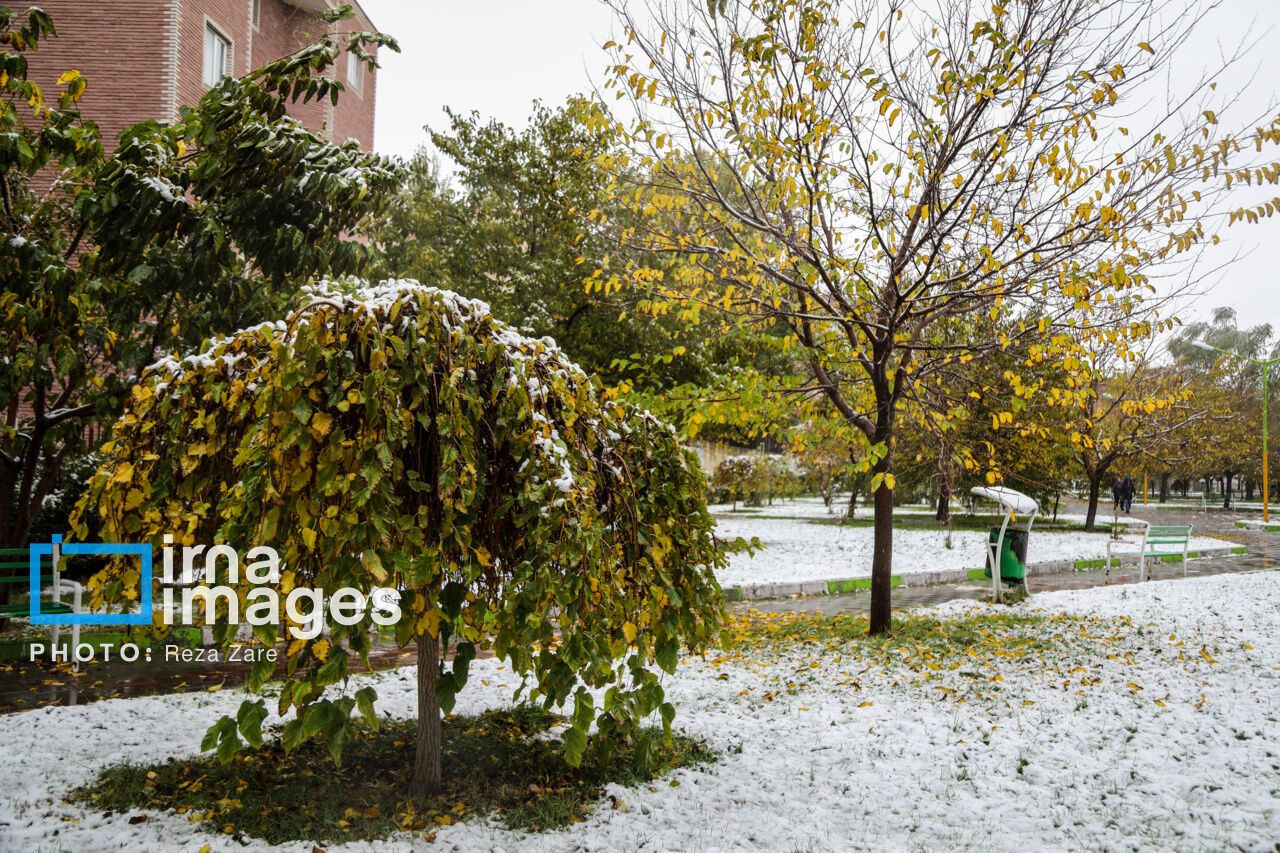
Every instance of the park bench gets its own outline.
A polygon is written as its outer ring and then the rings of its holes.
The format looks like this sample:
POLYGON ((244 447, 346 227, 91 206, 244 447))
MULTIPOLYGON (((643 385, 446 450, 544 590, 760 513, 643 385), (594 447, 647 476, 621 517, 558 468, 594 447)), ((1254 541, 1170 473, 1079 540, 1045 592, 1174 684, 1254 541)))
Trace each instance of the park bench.
POLYGON ((1140 568, 1140 579, 1144 581, 1148 579, 1147 558, 1180 557, 1185 576, 1187 572, 1187 556, 1192 527, 1188 525, 1147 525, 1141 532, 1141 538, 1138 542, 1109 541, 1107 547, 1107 555, 1105 576, 1108 581, 1113 557, 1128 556, 1137 556, 1140 568))
MULTIPOLYGON (((40 585, 42 591, 47 585, 51 590, 51 601, 40 601, 41 614, 62 614, 83 612, 82 603, 84 588, 80 583, 61 577, 60 567, 61 555, 59 546, 54 543, 51 555, 40 555, 40 585), (64 592, 73 596, 70 602, 63 601, 61 597, 64 592)), ((9 587, 11 601, 27 587, 31 578, 30 550, 24 549, 0 549, 0 583, 9 587)), ((31 600, 21 602, 0 605, 0 619, 17 618, 31 618, 31 600)), ((72 642, 69 655, 74 661, 74 651, 79 642, 79 624, 71 624, 72 642)), ((52 646, 56 646, 61 626, 56 624, 52 626, 52 646)))

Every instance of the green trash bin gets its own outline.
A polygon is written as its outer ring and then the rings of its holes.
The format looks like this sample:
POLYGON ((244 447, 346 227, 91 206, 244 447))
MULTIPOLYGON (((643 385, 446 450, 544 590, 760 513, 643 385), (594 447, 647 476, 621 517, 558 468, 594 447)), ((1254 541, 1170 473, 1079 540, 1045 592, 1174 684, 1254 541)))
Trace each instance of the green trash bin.
MULTIPOLYGON (((1010 527, 1006 531, 999 559, 1002 582, 1019 585, 1025 578, 1027 547, 1029 535, 1027 530, 1010 527)), ((992 527, 989 534, 989 548, 994 549, 1000 537, 1000 527, 992 527)), ((985 577, 991 577, 990 563, 988 562, 984 571, 985 577)))

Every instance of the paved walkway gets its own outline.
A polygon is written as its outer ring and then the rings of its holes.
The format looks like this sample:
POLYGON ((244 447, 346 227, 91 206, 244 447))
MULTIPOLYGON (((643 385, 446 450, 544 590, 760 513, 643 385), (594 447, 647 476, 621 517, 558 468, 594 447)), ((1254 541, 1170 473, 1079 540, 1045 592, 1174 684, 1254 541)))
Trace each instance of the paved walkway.
MULTIPOLYGON (((1192 524, 1194 535, 1217 536, 1249 547, 1249 554, 1190 560, 1187 572, 1189 577, 1280 568, 1280 533, 1245 530, 1235 527, 1235 519, 1261 514, 1214 510, 1206 512, 1198 508, 1146 510, 1139 504, 1134 507, 1132 516, 1157 524, 1192 524)), ((833 613, 866 611, 870 594, 864 591, 847 594, 747 601, 730 605, 733 612, 756 611, 766 613, 807 612, 833 613)), ((918 587, 894 588, 893 605, 897 610, 927 607, 958 599, 982 599, 991 596, 990 581, 918 587)), ((1103 569, 1033 576, 1027 580, 1030 592, 1100 586, 1109 581, 1103 569)), ((1148 573, 1155 579, 1180 578, 1184 572, 1180 563, 1155 563, 1148 573)), ((1139 582, 1138 569, 1135 565, 1112 570, 1109 579, 1110 584, 1139 582)), ((1084 504, 1064 503, 1060 512, 1084 515, 1086 508, 1084 504)), ((1111 512, 1099 512, 1098 521, 1111 521, 1111 512)))

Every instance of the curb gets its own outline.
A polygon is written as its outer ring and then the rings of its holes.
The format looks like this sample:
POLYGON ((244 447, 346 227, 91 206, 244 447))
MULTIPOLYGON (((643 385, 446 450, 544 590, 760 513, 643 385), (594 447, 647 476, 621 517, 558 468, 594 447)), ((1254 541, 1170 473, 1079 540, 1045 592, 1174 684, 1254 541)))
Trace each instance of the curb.
MULTIPOLYGON (((786 598, 796 596, 810 596, 844 594, 870 589, 871 581, 869 577, 798 581, 727 587, 722 588, 725 599, 730 602, 786 598)), ((943 570, 891 575, 891 587, 914 587, 988 580, 983 568, 971 569, 943 570)), ((1027 564, 1027 576, 1056 574, 1102 567, 1107 563, 1105 559, 1076 561, 1062 560, 1027 564)), ((1220 547, 1188 552, 1188 559, 1227 556, 1247 553, 1247 548, 1242 546, 1224 546, 1220 547)), ((1137 564, 1137 556, 1118 556, 1112 559, 1118 565, 1137 564)), ((1161 562, 1178 562, 1180 557, 1162 557, 1161 562)))
POLYGON ((1239 520, 1234 523, 1237 528, 1249 530, 1272 532, 1280 531, 1280 524, 1270 524, 1260 521, 1239 520))

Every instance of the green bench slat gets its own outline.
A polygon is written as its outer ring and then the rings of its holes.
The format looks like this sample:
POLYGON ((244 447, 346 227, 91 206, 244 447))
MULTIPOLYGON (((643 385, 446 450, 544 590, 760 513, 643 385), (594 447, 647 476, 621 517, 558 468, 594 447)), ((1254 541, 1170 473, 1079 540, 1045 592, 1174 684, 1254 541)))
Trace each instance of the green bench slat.
MULTIPOLYGON (((8 605, 0 606, 0 616, 31 616, 31 601, 20 605, 8 605)), ((40 613, 67 613, 72 612, 72 607, 65 601, 56 602, 46 601, 40 603, 40 613)))

